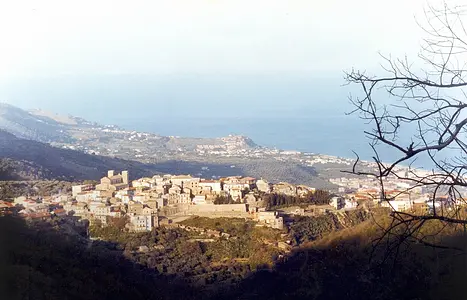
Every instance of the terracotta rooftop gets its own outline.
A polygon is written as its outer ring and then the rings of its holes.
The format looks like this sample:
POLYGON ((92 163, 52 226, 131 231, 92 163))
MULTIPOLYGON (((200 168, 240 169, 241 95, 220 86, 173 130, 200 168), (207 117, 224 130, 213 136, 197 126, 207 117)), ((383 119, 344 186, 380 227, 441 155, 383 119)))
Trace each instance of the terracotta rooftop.
POLYGON ((219 183, 219 181, 213 180, 201 180, 200 183, 219 183))

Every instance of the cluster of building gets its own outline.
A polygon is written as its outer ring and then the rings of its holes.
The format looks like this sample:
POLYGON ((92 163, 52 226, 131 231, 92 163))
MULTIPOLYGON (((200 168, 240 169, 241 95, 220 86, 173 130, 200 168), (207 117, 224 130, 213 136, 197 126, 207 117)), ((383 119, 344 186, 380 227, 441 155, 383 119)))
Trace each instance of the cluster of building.
POLYGON ((423 178, 431 174, 427 171, 421 170, 412 170, 401 168, 394 174, 384 179, 384 190, 381 189, 381 182, 372 176, 361 177, 363 176, 350 178, 346 177, 331 179, 330 181, 339 186, 339 191, 346 199, 350 199, 356 202, 368 202, 380 206, 390 208, 395 211, 415 211, 430 212, 437 209, 448 208, 464 204, 463 198, 451 199, 449 196, 441 194, 433 199, 433 192, 430 188, 415 183, 411 178, 423 178))
POLYGON ((62 217, 66 216, 86 220, 93 224, 107 225, 115 219, 123 217, 127 218, 127 226, 129 230, 134 232, 149 231, 167 221, 168 217, 179 214, 188 215, 239 217, 254 219, 260 224, 279 229, 283 228, 283 218, 276 213, 266 212, 262 206, 261 196, 268 193, 281 193, 294 196, 300 196, 315 190, 307 186, 284 183, 271 184, 265 180, 251 177, 234 176, 222 178, 215 180, 199 178, 188 175, 157 175, 130 181, 128 172, 124 171, 120 173, 110 170, 105 177, 101 178, 99 184, 84 184, 72 186, 71 194, 64 194, 48 197, 16 197, 13 202, 0 202, 0 213, 10 212, 15 208, 21 208, 16 212, 28 220, 46 220, 57 216, 62 217))
MULTIPOLYGON (((127 229, 134 232, 148 231, 165 223, 173 216, 182 216, 195 215, 211 217, 243 217, 255 220, 261 225, 281 229, 284 225, 284 221, 277 211, 266 211, 262 199, 265 194, 272 193, 300 197, 313 193, 316 189, 303 185, 297 185, 281 182, 272 184, 263 179, 258 179, 251 177, 233 176, 216 179, 205 179, 188 175, 158 175, 131 180, 127 170, 120 173, 111 170, 96 184, 85 184, 73 186, 70 194, 63 194, 47 197, 16 197, 13 202, 0 201, 0 215, 11 214, 18 214, 29 220, 46 220, 56 217, 67 217, 103 225, 104 226, 125 216, 127 229)), ((451 199, 447 196, 437 197, 433 202, 433 192, 424 188, 415 186, 411 180, 402 180, 411 176, 422 177, 428 175, 422 171, 409 171, 402 169, 396 174, 385 179, 383 194, 378 180, 373 177, 346 177, 330 179, 332 183, 338 186, 338 193, 331 197, 329 203, 320 207, 299 208, 291 214, 306 215, 314 215, 331 210, 354 209, 362 203, 387 207, 397 211, 408 211, 419 209, 426 211, 441 209, 450 205, 459 205, 463 199, 451 199)), ((226 143, 230 150, 243 142, 232 137, 226 143)))
MULTIPOLYGON (((303 185, 295 185, 283 182, 272 184, 263 179, 258 179, 251 177, 233 176, 216 179, 205 179, 188 175, 158 175, 131 180, 127 171, 119 173, 111 170, 96 184, 85 184, 73 186, 71 194, 35 198, 21 197, 15 198, 13 203, 0 200, 0 214, 12 213, 14 210, 24 217, 33 220, 43 220, 56 216, 71 216, 91 222, 106 225, 116 219, 126 217, 127 229, 134 232, 149 231, 175 216, 195 215, 213 217, 243 217, 255 220, 261 225, 282 229, 284 225, 282 217, 275 211, 266 211, 262 198, 266 194, 271 193, 302 197, 314 192, 316 189, 303 185)), ((426 210, 435 209, 437 205, 441 206, 448 201, 447 197, 441 197, 433 204, 431 194, 419 187, 413 187, 410 182, 390 177, 385 181, 385 195, 381 195, 381 189, 378 181, 371 177, 350 177, 331 179, 331 182, 339 186, 339 193, 330 198, 329 203, 320 209, 324 211, 346 209, 354 209, 363 202, 389 207, 397 211, 407 211, 418 207, 426 210)), ((305 210, 294 214, 306 214, 305 210)), ((313 213, 319 210, 314 209, 313 213)))
POLYGON ((338 164, 350 166, 354 162, 351 160, 346 158, 342 158, 328 155, 315 155, 313 156, 308 158, 308 157, 304 160, 306 164, 307 165, 312 166, 316 164, 338 164))

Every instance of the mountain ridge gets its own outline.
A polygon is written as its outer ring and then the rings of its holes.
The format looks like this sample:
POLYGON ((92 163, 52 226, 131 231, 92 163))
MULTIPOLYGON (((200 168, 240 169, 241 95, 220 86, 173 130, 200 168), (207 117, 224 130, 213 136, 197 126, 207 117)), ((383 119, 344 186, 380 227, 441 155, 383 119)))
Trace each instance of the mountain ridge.
POLYGON ((130 169, 136 175, 149 175, 158 172, 154 166, 115 158, 105 157, 86 154, 78 151, 57 148, 40 142, 19 138, 12 134, 0 129, 0 175, 0 179, 7 180, 56 179, 76 180, 97 179, 101 177, 108 169, 130 169))
MULTIPOLYGON (((75 143, 81 139, 79 132, 88 131, 100 131, 104 135, 109 133, 120 134, 138 134, 147 136, 167 142, 170 145, 175 139, 177 144, 191 144, 188 148, 192 148, 199 144, 205 143, 212 144, 220 143, 233 136, 213 138, 187 137, 171 136, 162 136, 156 133, 142 132, 138 132, 134 130, 127 130, 115 125, 105 125, 88 121, 80 117, 69 115, 62 115, 39 109, 24 110, 7 103, 0 103, 0 128, 14 134, 19 137, 25 138, 47 143, 60 144, 75 143)), ((242 140, 243 147, 258 147, 258 145, 247 136, 237 135, 235 137, 242 140)))
MULTIPOLYGON (((104 161, 109 163, 107 169, 121 169, 132 163, 138 166, 137 173, 157 172, 176 173, 186 173, 205 178, 235 175, 244 175, 267 179, 272 182, 286 182, 311 185, 322 188, 334 186, 326 179, 321 178, 313 164, 315 160, 308 154, 295 151, 285 151, 258 146, 250 137, 234 135, 217 138, 202 138, 167 136, 144 132, 126 130, 114 125, 102 125, 77 117, 60 115, 39 110, 28 111, 6 104, 0 104, 0 129, 13 134, 17 137, 26 140, 19 143, 17 139, 10 145, 1 145, 0 156, 7 154, 6 158, 34 163, 44 167, 45 174, 68 174, 70 178, 81 178, 85 169, 91 179, 96 179, 95 169, 87 170, 96 163, 100 173, 104 167, 104 161), (58 159, 54 165, 46 164, 49 150, 58 159), (38 157, 33 157, 23 150, 28 147, 37 148, 38 157), (22 155, 15 155, 15 149, 11 148, 13 144, 20 148, 22 155), (62 172, 56 171, 60 160, 64 161, 62 172), (75 152, 58 152, 58 150, 67 150, 75 152), (90 155, 83 158, 79 153, 90 155), (31 142, 42 143, 40 147, 31 142), (73 164, 78 171, 72 169, 73 164)), ((327 169, 321 169, 330 174, 327 169)))

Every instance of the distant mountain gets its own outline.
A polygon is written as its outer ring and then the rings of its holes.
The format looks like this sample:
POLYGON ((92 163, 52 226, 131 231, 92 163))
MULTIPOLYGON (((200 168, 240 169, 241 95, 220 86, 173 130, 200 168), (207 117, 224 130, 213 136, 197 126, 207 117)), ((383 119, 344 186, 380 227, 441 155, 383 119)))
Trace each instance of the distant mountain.
POLYGON ((103 176, 109 168, 118 170, 129 169, 134 176, 141 176, 153 174, 157 172, 155 166, 132 161, 86 154, 78 151, 56 148, 40 142, 17 138, 13 134, 0 130, 0 180, 18 180, 41 179, 59 179, 74 180, 97 179, 103 176))
POLYGON ((47 117, 32 114, 19 108, 6 104, 0 103, 0 128, 9 132, 19 137, 45 142, 56 141, 71 142, 70 138, 63 130, 65 126, 61 123, 47 117))
POLYGON ((107 173, 108 169, 123 170, 129 170, 131 178, 137 178, 162 173, 185 174, 196 174, 202 170, 207 178, 214 176, 243 175, 252 175, 249 170, 227 164, 172 160, 151 164, 103 156, 87 154, 79 151, 54 147, 40 142, 17 138, 12 134, 0 129, 0 180, 32 180, 57 179, 70 181, 83 180, 97 180, 107 173))
POLYGON ((114 125, 102 125, 71 116, 64 116, 39 110, 26 111, 7 104, 0 104, 0 147, 0 158, 9 158, 5 168, 13 172, 13 177, 36 179, 35 175, 46 178, 89 179, 97 179, 108 169, 134 169, 133 175, 154 173, 158 171, 166 173, 186 173, 206 178, 233 175, 244 175, 264 178, 273 182, 284 181, 295 183, 308 184, 318 187, 326 187, 330 183, 325 179, 320 178, 315 168, 305 162, 311 158, 292 154, 259 146, 246 136, 231 135, 217 138, 206 138, 165 136, 149 133, 126 130, 114 125), (29 170, 18 173, 13 170, 29 170))
POLYGON ((72 116, 64 116, 40 110, 26 111, 8 104, 0 104, 0 129, 11 133, 18 137, 48 143, 56 146, 84 151, 85 152, 125 158, 135 158, 135 152, 142 152, 146 158, 148 153, 159 156, 167 156, 171 159, 174 154, 181 152, 192 152, 200 148, 219 150, 246 149, 259 147, 250 138, 242 136, 231 136, 220 138, 165 137, 152 133, 145 133, 121 129, 114 125, 103 125, 72 116))

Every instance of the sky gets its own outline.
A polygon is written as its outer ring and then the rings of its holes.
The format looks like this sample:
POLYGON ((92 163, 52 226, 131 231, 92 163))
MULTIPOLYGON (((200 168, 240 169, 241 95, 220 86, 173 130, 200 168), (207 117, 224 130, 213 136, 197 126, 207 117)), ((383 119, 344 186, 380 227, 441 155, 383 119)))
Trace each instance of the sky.
MULTIPOLYGON (((302 126, 313 119, 314 134, 318 129, 321 138, 338 136, 335 131, 327 133, 319 126, 331 119, 346 122, 345 112, 351 110, 348 102, 349 86, 343 86, 343 71, 353 68, 378 72, 382 54, 416 59, 423 34, 414 20, 421 18, 426 2, 421 0, 328 0, 324 1, 302 0, 126 0, 77 0, 0 1, 0 100, 24 108, 37 108, 84 117, 93 121, 170 135, 216 136, 231 133, 246 133, 266 143, 265 135, 278 140, 277 132, 283 132, 284 147, 293 148, 297 142, 287 136, 287 128, 302 126), (262 130, 251 131, 254 126, 262 130)), ((303 149, 312 144, 312 139, 300 142, 303 149)), ((353 136, 349 128, 344 135, 353 136)))
POLYGON ((423 0, 404 1, 340 0, 319 1, 303 0, 157 0, 144 1, 94 0, 71 1, 65 0, 42 0, 26 1, 0 1, 0 100, 26 108, 41 108, 74 114, 84 114, 76 102, 93 104, 97 102, 144 105, 177 106, 174 110, 179 111, 188 103, 197 101, 199 107, 209 107, 220 101, 236 101, 243 105, 254 103, 259 107, 270 106, 282 110, 285 102, 299 110, 303 104, 316 106, 325 100, 333 107, 338 106, 333 99, 337 97, 346 98, 348 91, 342 88, 343 70, 356 69, 377 70, 381 61, 379 53, 415 57, 420 44, 420 31, 414 21, 425 5, 423 0), (76 107, 64 106, 60 102, 75 103, 76 107), (314 99, 303 93, 310 88, 314 99), (327 86, 327 93, 322 93, 322 86, 327 86))
POLYGON ((416 54, 419 42, 418 33, 413 17, 421 11, 425 1, 335 0, 324 1, 298 0, 170 0, 130 1, 108 0, 57 1, 41 0, 27 1, 3 1, 0 5, 0 36, 2 43, 0 50, 0 77, 9 78, 136 74, 140 75, 179 74, 223 74, 314 73, 333 74, 352 67, 372 68, 379 60, 378 51, 397 55, 416 54))

